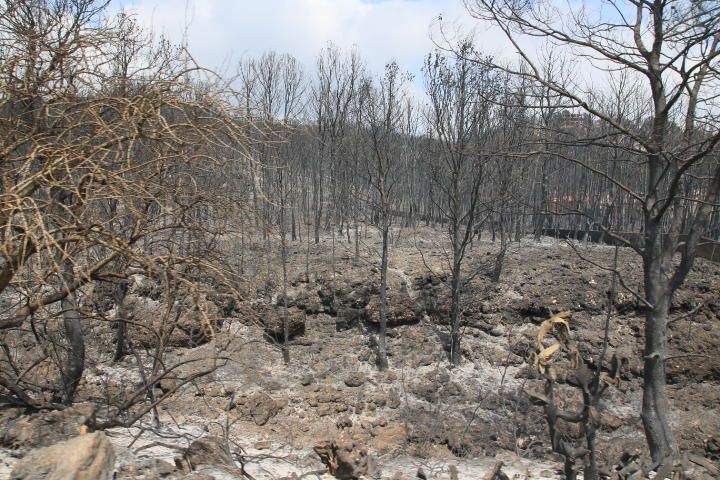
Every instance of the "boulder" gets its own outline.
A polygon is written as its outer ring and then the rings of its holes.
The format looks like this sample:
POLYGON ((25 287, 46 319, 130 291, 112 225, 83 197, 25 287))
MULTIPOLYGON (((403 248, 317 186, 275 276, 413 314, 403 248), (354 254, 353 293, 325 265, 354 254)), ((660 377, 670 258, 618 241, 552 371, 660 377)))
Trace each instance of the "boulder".
POLYGON ((368 463, 367 448, 357 444, 347 433, 343 432, 334 440, 323 442, 313 447, 315 451, 334 477, 343 480, 357 480, 366 476, 369 470, 368 463))
POLYGON ((317 294, 319 298, 321 304, 327 307, 328 306, 332 305, 334 299, 334 295, 332 290, 328 285, 324 285, 317 290, 317 294))
POLYGON ((116 454, 117 457, 115 465, 114 480, 134 480, 138 479, 157 480, 163 478, 174 479, 178 477, 174 476, 179 473, 175 464, 169 462, 158 458, 146 459, 141 459, 129 452, 121 449, 116 454))
POLYGON ((214 302, 208 299, 206 295, 201 293, 195 297, 187 295, 179 307, 181 311, 177 321, 177 329, 183 332, 187 338, 188 344, 184 342, 182 346, 195 346, 204 344, 210 341, 214 336, 217 331, 222 325, 222 318, 220 310, 214 302))
POLYGON ((440 385, 426 378, 419 378, 410 382, 408 389, 410 393, 424 400, 431 402, 435 401, 437 398, 440 385))
POLYGON ((69 440, 57 443, 51 446, 38 449, 32 451, 16 464, 10 476, 10 480, 109 480, 113 478, 115 455, 112 445, 103 432, 96 432, 90 434, 82 435, 69 440))
POLYGON ((92 405, 86 404, 55 411, 46 411, 30 415, 23 415, 0 426, 0 446, 15 449, 29 449, 49 446, 61 441, 76 437, 85 426, 93 426, 95 409, 92 405))
POLYGON ((336 325, 336 331, 343 331, 348 330, 357 326, 359 322, 368 320, 368 312, 363 308, 356 308, 341 306, 337 308, 337 313, 335 321, 336 325))
POLYGON ((366 376, 362 372, 356 371, 352 371, 344 380, 345 385, 349 387, 358 387, 364 384, 366 380, 366 376))
POLYGON ((222 325, 223 319, 220 310, 217 305, 201 293, 196 296, 187 294, 182 301, 175 304, 168 316, 166 311, 167 307, 164 301, 129 293, 125 300, 125 307, 133 324, 129 326, 128 334, 132 340, 145 347, 154 347, 162 335, 170 336, 167 340, 167 346, 184 347, 194 347, 209 342, 222 325))
MULTIPOLYGON (((267 337, 271 341, 280 343, 284 341, 283 307, 277 306, 268 306, 265 304, 259 304, 253 307, 259 317, 267 337)), ((289 325, 288 340, 305 334, 305 314, 297 308, 292 307, 287 309, 289 325)))
MULTIPOLYGON (((389 296, 386 308, 386 319, 388 327, 394 327, 403 325, 414 324, 419 322, 422 313, 420 308, 406 295, 395 296, 389 296)), ((380 302, 378 297, 374 297, 366 307, 368 313, 367 317, 372 325, 379 326, 380 319, 379 310, 380 302)))
POLYGON ((276 401, 264 392, 257 392, 247 397, 239 397, 235 402, 238 406, 240 411, 244 416, 252 419, 256 425, 260 426, 264 425, 273 417, 278 413, 281 408, 281 404, 276 401))
POLYGON ((231 455, 228 451, 225 443, 221 438, 215 437, 203 437, 191 443, 183 454, 183 462, 187 470, 192 471, 197 470, 198 467, 205 465, 212 465, 214 466, 221 465, 235 468, 235 463, 231 455))
MULTIPOLYGON (((323 311, 323 306, 321 303, 320 297, 314 292, 304 291, 304 290, 296 294, 296 295, 292 302, 292 305, 303 311, 307 314, 312 315, 320 313, 323 311)), ((290 302, 288 305, 291 306, 290 302)))

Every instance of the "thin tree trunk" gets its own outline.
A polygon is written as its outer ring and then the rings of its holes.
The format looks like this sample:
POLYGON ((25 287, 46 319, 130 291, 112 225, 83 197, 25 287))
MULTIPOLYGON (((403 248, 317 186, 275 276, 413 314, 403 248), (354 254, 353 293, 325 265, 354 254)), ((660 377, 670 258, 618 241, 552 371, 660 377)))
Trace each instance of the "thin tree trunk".
POLYGON ((306 241, 305 276, 305 283, 309 282, 309 261, 311 245, 311 226, 309 218, 306 224, 306 232, 306 241))
POLYGON ((319 187, 318 185, 319 192, 317 198, 317 202, 315 216, 314 235, 315 245, 319 244, 320 240, 320 234, 322 218, 323 189, 322 188, 322 180, 319 180, 319 187))
POLYGON ((381 272, 380 298, 379 321, 378 358, 377 362, 379 370, 383 371, 387 370, 388 366, 386 341, 387 319, 387 281, 388 259, 388 233, 387 219, 383 218, 382 241, 381 272))
POLYGON ((115 352, 113 358, 113 362, 120 361, 127 353, 125 349, 126 343, 127 321, 126 309, 124 303, 127 290, 127 282, 123 281, 115 285, 114 294, 114 299, 116 307, 116 325, 115 352))
POLYGON ((355 265, 358 266, 359 264, 359 241, 360 237, 359 226, 357 219, 355 222, 355 265))
POLYGON ((500 238, 500 250, 495 259, 495 262, 492 274, 492 281, 495 283, 499 283, 501 276, 509 241, 505 226, 503 216, 501 215, 498 223, 500 238))
POLYGON ((280 174, 280 195, 281 199, 280 214, 281 257, 283 281, 282 290, 283 288, 283 341, 282 350, 283 360, 285 364, 290 364, 289 343, 289 337, 290 335, 288 310, 287 287, 288 283, 287 264, 286 226, 285 225, 285 194, 283 184, 282 171, 280 174))
POLYGON ((296 227, 295 218, 295 210, 293 207, 291 210, 291 241, 295 242, 297 239, 296 227))
POLYGON ((460 254, 455 252, 454 256, 455 260, 453 265, 451 285, 452 292, 451 301, 450 319, 451 323, 451 335, 450 360, 453 365, 458 366, 461 361, 461 340, 459 307, 461 291, 461 275, 459 258, 460 254))
MULTIPOLYGON (((74 292, 66 296, 61 302, 64 331, 68 349, 63 374, 63 403, 70 406, 73 402, 76 390, 84 372, 85 348, 80 315, 75 305, 76 299, 74 292)), ((69 260, 64 260, 63 274, 64 288, 73 281, 73 267, 69 260)))

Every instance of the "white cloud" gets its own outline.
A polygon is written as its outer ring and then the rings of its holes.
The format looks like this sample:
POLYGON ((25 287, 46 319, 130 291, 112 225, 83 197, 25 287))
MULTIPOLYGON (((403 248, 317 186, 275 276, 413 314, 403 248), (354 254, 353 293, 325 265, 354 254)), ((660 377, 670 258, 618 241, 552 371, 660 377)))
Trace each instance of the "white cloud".
MULTIPOLYGON (((386 62, 396 59, 402 68, 418 75, 425 55, 433 48, 431 30, 437 39, 437 18, 441 13, 445 22, 461 30, 469 31, 478 24, 465 10, 460 0, 188 0, 114 0, 113 8, 123 7, 136 12, 141 22, 176 41, 180 41, 186 31, 190 50, 200 63, 211 68, 231 67, 243 56, 255 56, 269 50, 291 54, 297 57, 307 70, 312 71, 319 51, 330 41, 345 49, 357 46, 372 72, 380 72, 386 62)), ((492 51, 500 45, 498 36, 484 33, 480 30, 478 42, 482 48, 492 51)), ((420 89, 419 79, 413 88, 420 89)))

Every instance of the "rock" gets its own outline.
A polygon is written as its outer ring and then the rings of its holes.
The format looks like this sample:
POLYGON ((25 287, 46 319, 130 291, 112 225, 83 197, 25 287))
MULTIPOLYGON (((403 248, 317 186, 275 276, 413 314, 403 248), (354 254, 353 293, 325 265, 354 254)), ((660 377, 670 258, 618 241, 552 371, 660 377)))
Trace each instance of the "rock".
POLYGON ((342 393, 338 390, 333 389, 328 387, 324 388, 326 389, 320 390, 316 396, 317 402, 322 403, 332 403, 340 401, 342 398, 342 393))
POLYGON ((139 459, 127 451, 120 450, 116 456, 114 476, 114 480, 134 480, 138 479, 151 480, 157 480, 165 478, 169 478, 176 479, 174 475, 178 473, 177 466, 161 459, 139 459))
POLYGON ((341 430, 344 429, 349 428, 353 426, 353 424, 352 420, 348 417, 342 417, 336 421, 336 427, 341 430))
POLYGON ((222 316, 220 310, 216 304, 208 299, 204 294, 200 294, 195 298, 190 295, 186 296, 180 307, 182 312, 178 318, 177 324, 177 328, 187 336, 187 341, 177 346, 196 346, 204 344, 211 340, 214 336, 218 328, 222 326, 222 316))
POLYGON ((344 381, 345 385, 349 387, 358 387, 364 384, 366 380, 366 376, 362 372, 354 371, 347 376, 344 381))
POLYGON ((373 404, 378 407, 384 407, 387 403, 387 396, 384 391, 380 390, 374 393, 370 396, 368 400, 373 404))
POLYGON ((10 476, 10 480, 110 480, 113 475, 115 455, 112 445, 102 431, 89 434, 82 435, 66 441, 32 451, 17 463, 10 476))
POLYGON ((425 312, 430 316, 437 319, 446 319, 449 315, 449 309, 451 301, 451 296, 449 291, 442 283, 441 279, 433 274, 429 274, 426 276, 414 279, 414 288, 419 291, 419 300, 423 305, 425 312))
POLYGON ((496 324, 488 333, 493 336, 497 337, 506 336, 508 332, 508 328, 503 324, 496 324))
POLYGON ((314 293, 303 291, 296 295, 294 301, 294 305, 299 309, 303 311, 309 315, 314 315, 322 312, 323 308, 319 296, 314 293))
POLYGON ((434 401, 438 393, 439 385, 431 382, 427 379, 421 378, 411 382, 408 389, 409 392, 425 400, 430 402, 434 401))
POLYGON ((172 374, 163 377, 156 385, 163 393, 167 393, 177 388, 179 384, 177 377, 172 374))
POLYGON ((365 362, 369 361, 372 355, 372 351, 369 349, 365 349, 359 353, 357 357, 359 362, 365 362))
MULTIPOLYGON (((269 307, 264 305, 254 307, 259 316, 268 339, 274 342, 284 342, 283 307, 269 307)), ((305 334, 305 314, 297 308, 293 307, 287 309, 289 327, 288 340, 305 334)))
POLYGON ((197 470, 198 467, 204 465, 222 465, 232 467, 236 466, 232 457, 228 451, 225 443, 221 438, 215 437, 203 437, 191 443, 183 454, 183 461, 188 470, 197 470))
POLYGON ((252 418, 256 425, 261 426, 266 424, 269 420, 277 414, 281 407, 279 403, 265 393, 261 392, 258 392, 244 399, 244 400, 240 409, 244 416, 252 418))
POLYGON ((600 424, 602 429, 609 432, 616 430, 622 426, 622 420, 619 418, 607 412, 601 412, 600 417, 600 424))
POLYGON ((336 331, 344 331, 355 327, 360 322, 368 319, 368 312, 363 308, 355 308, 341 306, 337 308, 337 316, 335 320, 336 324, 336 331))
POLYGON ((385 427, 388 425, 388 421, 386 417, 380 417, 372 421, 372 426, 375 427, 385 427))
POLYGON ((175 304, 168 317, 166 311, 167 306, 164 301, 134 294, 128 294, 125 299, 125 307, 128 313, 128 319, 135 323, 128 330, 129 339, 145 347, 154 347, 162 336, 167 336, 167 346, 184 347, 194 347, 208 342, 222 325, 223 319, 219 308, 203 294, 185 295, 183 301, 175 304))
POLYGON ((347 433, 343 432, 333 441, 320 443, 314 447, 314 451, 318 454, 323 463, 327 466, 331 474, 337 478, 343 480, 358 480, 368 474, 368 467, 367 448, 363 446, 358 445, 347 433))
POLYGON ((461 386, 455 382, 450 382, 442 388, 442 396, 459 397, 463 396, 465 392, 461 386))
POLYGON ((412 361, 413 359, 414 365, 415 367, 419 367, 432 365, 434 362, 432 355, 426 354, 422 354, 424 355, 413 356, 412 361))
POLYGON ((72 438, 78 435, 84 426, 93 426, 95 407, 87 404, 56 411, 42 412, 31 415, 25 415, 17 418, 0 427, 0 445, 12 449, 26 449, 50 446, 58 442, 72 438))
POLYGON ((441 384, 445 384, 450 381, 450 377, 449 373, 446 369, 441 367, 442 368, 437 368, 432 372, 428 376, 430 380, 437 382, 441 384))
MULTIPOLYGON (((394 327, 418 323, 421 317, 421 312, 417 305, 406 295, 399 295, 399 298, 388 297, 388 302, 386 310, 386 319, 388 327, 394 327)), ((377 327, 380 321, 379 314, 379 307, 380 303, 379 299, 376 295, 368 304, 365 308, 368 321, 373 325, 377 327)))
POLYGON ((177 470, 174 465, 168 462, 161 459, 154 459, 152 462, 152 469, 155 474, 161 477, 169 476, 177 470))
POLYGON ((318 416, 323 417, 331 415, 334 413, 334 408, 329 404, 322 404, 324 405, 320 405, 317 409, 316 412, 318 416))
POLYGON ((356 288, 349 293, 343 300, 345 304, 355 309, 364 309, 370 302, 371 298, 375 295, 379 295, 379 285, 373 282, 371 282, 366 284, 356 285, 356 288))
POLYGON ((215 476, 206 473, 202 473, 194 472, 184 476, 183 476, 181 480, 217 480, 215 476))

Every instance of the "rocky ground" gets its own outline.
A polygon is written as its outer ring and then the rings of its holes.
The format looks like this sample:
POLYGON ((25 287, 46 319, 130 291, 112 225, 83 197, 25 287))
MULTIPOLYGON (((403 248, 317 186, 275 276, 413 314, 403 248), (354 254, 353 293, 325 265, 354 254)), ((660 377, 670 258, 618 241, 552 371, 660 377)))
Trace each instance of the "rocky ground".
MULTIPOLYGON (((527 361, 541 322, 553 313, 571 310, 571 335, 584 358, 595 358, 600 351, 611 274, 601 266, 612 266, 614 247, 526 238, 510 247, 501 281, 495 285, 486 277, 498 246, 486 238, 474 244, 467 260, 467 276, 475 275, 463 294, 463 363, 453 369, 447 359, 447 254, 439 231, 423 229, 395 231, 390 260, 389 371, 377 372, 373 354, 379 283, 379 243, 375 233, 364 237, 359 262, 354 257, 354 245, 327 237, 310 252, 310 276, 306 279, 304 243, 291 244, 287 303, 293 323, 289 365, 284 365, 277 341, 283 303, 278 265, 249 264, 247 293, 208 343, 195 347, 176 345, 166 354, 167 363, 197 360, 178 370, 179 378, 216 361, 220 366, 209 375, 182 386, 159 407, 159 428, 146 417, 133 428, 112 428, 105 433, 114 447, 116 479, 195 478, 249 478, 330 478, 326 466, 334 462, 376 478, 479 479, 491 474, 501 460, 507 478, 561 478, 561 459, 552 453, 542 408, 533 405, 527 392, 542 390, 543 382, 527 361), (201 436, 211 443, 184 450, 201 436)), ((720 266, 700 259, 673 302, 668 378, 675 433, 681 450, 706 466, 690 462, 696 478, 713 478, 720 452, 720 266)), ((608 354, 629 361, 619 384, 610 388, 600 407, 599 451, 602 462, 610 467, 645 450, 640 416, 643 327, 643 307, 627 289, 619 288, 610 329, 608 354)), ((5 478, 26 452, 54 443, 42 428, 60 430, 55 441, 78 432, 87 419, 80 413, 66 412, 64 419, 34 423, 14 410, 6 410, 1 429, 0 478, 5 478)), ((148 359, 138 354, 115 364, 105 360, 91 364, 78 396, 92 399, 100 385, 119 389, 138 382, 137 362, 148 359)), ((628 249, 620 249, 618 267, 629 290, 640 290, 641 260, 628 249)), ((152 288, 134 292, 134 304, 149 304, 152 288)), ((579 401, 569 389, 563 400, 571 406, 579 401)))

